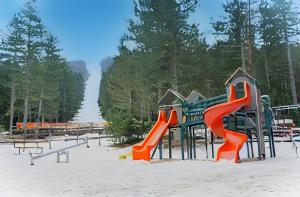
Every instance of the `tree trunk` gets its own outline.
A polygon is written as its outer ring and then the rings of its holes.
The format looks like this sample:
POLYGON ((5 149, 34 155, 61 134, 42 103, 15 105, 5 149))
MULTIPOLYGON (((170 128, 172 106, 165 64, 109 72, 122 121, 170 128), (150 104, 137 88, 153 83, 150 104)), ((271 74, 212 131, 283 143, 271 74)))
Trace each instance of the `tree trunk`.
POLYGON ((254 71, 253 64, 253 45, 252 40, 253 40, 252 36, 251 25, 251 2, 252 1, 248 0, 248 34, 247 38, 248 44, 248 58, 247 56, 248 64, 248 73, 253 76, 254 72, 252 71, 254 71))
POLYGON ((172 88, 177 91, 178 91, 178 86, 177 71, 177 67, 175 59, 173 64, 174 72, 173 70, 174 73, 174 77, 173 75, 174 79, 172 84, 172 88))
POLYGON ((12 129, 13 125, 14 113, 15 95, 15 84, 16 86, 15 80, 15 76, 13 76, 13 78, 11 90, 11 95, 10 110, 10 115, 9 130, 10 135, 12 135, 13 130, 12 129))
POLYGON ((241 41, 240 48, 241 52, 242 66, 243 71, 246 72, 247 72, 247 70, 245 60, 244 48, 244 44, 242 40, 241 41))
POLYGON ((268 92, 269 96, 271 94, 270 87, 270 75, 268 66, 267 53, 266 47, 265 46, 264 53, 264 64, 266 77, 267 83, 268 92))
POLYGON ((43 86, 40 94, 39 106, 38 110, 37 123, 36 134, 38 134, 39 128, 40 119, 42 110, 42 105, 44 92, 44 88, 43 86))
POLYGON ((65 116, 66 108, 65 103, 66 99, 66 95, 65 90, 66 92, 65 88, 65 84, 64 82, 63 96, 63 112, 62 121, 65 122, 65 116))
POLYGON ((298 104, 297 95, 296 87, 295 83, 295 79, 294 75, 292 59, 291 55, 291 51, 288 38, 287 31, 287 29, 285 33, 285 38, 287 49, 288 66, 289 74, 290 83, 292 96, 293 102, 293 104, 298 104))
POLYGON ((22 129, 25 134, 27 132, 27 128, 26 126, 28 118, 28 114, 29 102, 29 84, 26 85, 26 90, 24 102, 24 113, 23 120, 22 129))
POLYGON ((157 104, 159 102, 162 96, 161 89, 161 85, 159 81, 157 83, 157 104))

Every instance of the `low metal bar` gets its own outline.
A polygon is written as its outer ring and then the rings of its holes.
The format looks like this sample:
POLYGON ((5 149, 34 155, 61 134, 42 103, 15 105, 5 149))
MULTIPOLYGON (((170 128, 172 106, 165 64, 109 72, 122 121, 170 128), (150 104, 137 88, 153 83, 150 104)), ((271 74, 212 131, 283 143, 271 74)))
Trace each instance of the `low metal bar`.
POLYGON ((31 165, 34 165, 33 161, 47 156, 54 154, 58 152, 60 152, 76 147, 86 144, 87 144, 87 148, 89 148, 88 142, 88 138, 82 140, 84 140, 84 141, 80 143, 66 147, 53 151, 45 153, 40 155, 34 156, 33 157, 31 152, 30 154, 31 160, 31 165))

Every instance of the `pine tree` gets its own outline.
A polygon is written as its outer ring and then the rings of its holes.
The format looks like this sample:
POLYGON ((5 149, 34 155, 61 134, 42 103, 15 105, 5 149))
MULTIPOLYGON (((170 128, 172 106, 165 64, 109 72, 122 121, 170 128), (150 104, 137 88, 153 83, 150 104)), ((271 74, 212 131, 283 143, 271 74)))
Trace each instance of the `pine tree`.
POLYGON ((18 31, 22 40, 22 44, 18 47, 22 48, 21 52, 22 56, 20 62, 22 62, 22 68, 24 73, 24 88, 25 92, 24 99, 24 108, 23 125, 23 129, 26 133, 26 125, 28 118, 30 105, 29 104, 30 92, 31 86, 35 76, 31 74, 35 67, 38 66, 38 59, 41 53, 42 47, 42 37, 44 33, 44 26, 43 26, 40 18, 34 5, 34 1, 27 1, 24 6, 18 14, 16 14, 16 23, 11 27, 16 31, 18 31))
POLYGON ((281 26, 280 32, 276 32, 282 34, 283 42, 285 43, 287 52, 286 51, 287 56, 288 66, 290 85, 293 102, 293 104, 298 104, 296 87, 293 64, 292 60, 291 51, 290 41, 294 36, 299 35, 300 35, 300 33, 297 26, 299 25, 300 21, 298 15, 300 14, 293 7, 293 2, 290 0, 271 0, 274 4, 274 10, 277 14, 277 18, 279 23, 281 26))
POLYGON ((16 96, 16 87, 17 79, 22 77, 20 75, 21 70, 21 66, 24 58, 23 53, 25 43, 25 39, 22 36, 21 32, 18 28, 18 24, 20 23, 20 19, 16 14, 12 19, 9 24, 9 28, 10 32, 8 37, 4 39, 1 40, 1 46, 0 48, 2 52, 2 57, 5 61, 5 64, 10 66, 9 70, 6 70, 6 72, 9 76, 11 83, 10 87, 11 91, 10 96, 10 112, 9 131, 11 135, 12 133, 13 122, 14 116, 14 112, 16 96))
POLYGON ((226 47, 223 51, 229 58, 226 64, 231 65, 225 70, 231 70, 231 72, 237 68, 237 67, 242 66, 243 70, 247 71, 246 59, 245 50, 245 42, 247 37, 248 17, 247 12, 248 14, 248 5, 246 1, 240 0, 234 0, 230 1, 226 1, 223 5, 224 10, 226 14, 222 19, 216 22, 212 23, 212 25, 215 31, 215 35, 220 36, 219 39, 225 42, 225 46, 224 44, 220 45, 226 47))
POLYGON ((135 42, 140 50, 144 52, 150 52, 154 54, 154 62, 171 74, 170 79, 172 86, 175 90, 178 90, 178 72, 179 74, 178 65, 181 63, 180 58, 182 54, 188 46, 190 40, 196 37, 195 32, 195 26, 189 25, 187 21, 189 16, 195 9, 197 4, 197 0, 179 1, 174 0, 160 1, 156 0, 152 1, 144 0, 135 1, 135 10, 136 20, 131 20, 129 28, 130 35, 129 36, 130 40, 135 42))

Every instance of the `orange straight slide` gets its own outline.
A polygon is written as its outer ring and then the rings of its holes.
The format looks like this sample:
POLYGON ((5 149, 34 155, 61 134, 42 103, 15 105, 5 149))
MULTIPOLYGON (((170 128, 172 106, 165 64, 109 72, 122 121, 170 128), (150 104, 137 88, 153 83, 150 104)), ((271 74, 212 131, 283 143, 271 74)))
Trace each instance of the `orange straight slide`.
POLYGON ((225 129, 223 123, 223 118, 228 115, 237 111, 244 106, 249 106, 251 103, 251 97, 250 86, 244 81, 244 97, 237 99, 236 96, 235 86, 233 85, 230 86, 230 94, 228 102, 216 105, 209 108, 204 111, 204 122, 206 123, 207 127, 211 129, 216 136, 224 138, 224 143, 218 149, 216 161, 223 159, 230 160, 234 159, 235 163, 239 162, 239 152, 243 145, 247 140, 247 136, 244 134, 225 129))
POLYGON ((160 110, 159 113, 158 119, 157 121, 151 130, 143 141, 137 144, 132 147, 132 156, 133 160, 145 160, 149 161, 151 159, 150 156, 151 150, 158 145, 158 144, 161 139, 165 134, 169 127, 169 126, 178 124, 177 116, 176 114, 176 110, 172 110, 170 114, 170 117, 168 121, 166 119, 166 115, 165 111, 160 110))

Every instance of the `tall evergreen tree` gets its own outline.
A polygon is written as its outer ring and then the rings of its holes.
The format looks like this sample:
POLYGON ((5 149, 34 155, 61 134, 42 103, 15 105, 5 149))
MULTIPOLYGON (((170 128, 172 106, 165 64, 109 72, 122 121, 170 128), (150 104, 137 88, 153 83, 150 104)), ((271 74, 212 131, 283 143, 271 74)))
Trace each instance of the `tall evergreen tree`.
POLYGON ((24 79, 24 92, 25 90, 24 99, 24 107, 23 126, 23 130, 26 131, 26 124, 28 120, 29 109, 30 105, 29 106, 30 91, 32 84, 33 79, 36 76, 32 75, 33 68, 37 66, 39 57, 41 53, 42 47, 42 37, 44 33, 44 26, 43 26, 40 18, 34 5, 34 1, 27 1, 24 6, 18 14, 16 14, 16 23, 13 24, 12 28, 16 31, 18 31, 22 40, 19 47, 23 49, 21 50, 22 58, 22 67, 24 74, 25 72, 24 79))
POLYGON ((282 33, 283 42, 286 46, 288 66, 290 85, 293 102, 293 104, 297 104, 298 103, 297 96, 296 85, 294 73, 294 68, 292 60, 290 43, 292 38, 297 35, 300 35, 300 31, 298 30, 298 26, 300 22, 299 17, 299 12, 296 11, 293 7, 293 2, 290 0, 271 0, 274 4, 274 10, 277 14, 277 20, 279 23, 281 27, 280 31, 276 33, 282 33))
POLYGON ((219 42, 220 46, 226 48, 222 51, 227 54, 228 60, 225 64, 230 65, 226 70, 230 70, 232 71, 238 67, 238 66, 242 66, 243 70, 247 71, 245 48, 247 37, 248 15, 248 3, 243 0, 234 0, 230 1, 226 1, 223 5, 224 10, 226 14, 221 20, 212 23, 216 35, 220 37, 218 38, 225 43, 219 42))
POLYGON ((9 70, 5 70, 8 76, 8 81, 11 81, 10 88, 11 91, 10 96, 10 114, 9 129, 11 135, 12 133, 13 122, 14 116, 14 111, 16 96, 16 86, 17 82, 16 81, 21 78, 21 65, 23 64, 24 60, 23 50, 24 50, 25 41, 18 26, 20 22, 20 18, 16 15, 15 14, 9 24, 9 35, 8 37, 1 40, 0 50, 2 51, 2 57, 5 62, 6 65, 9 65, 9 70))

